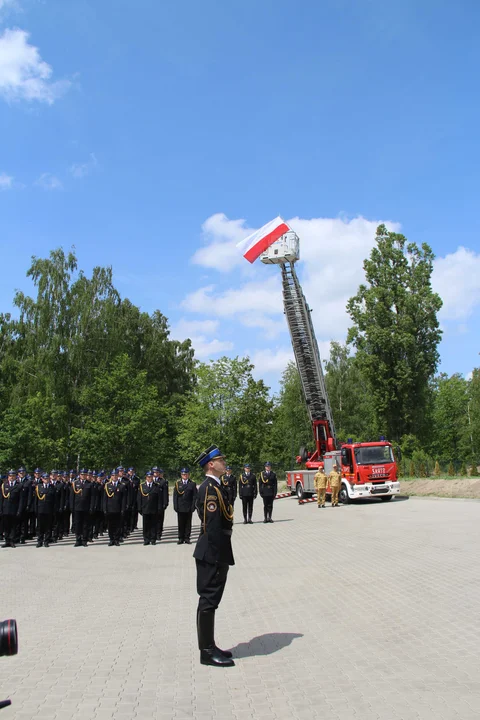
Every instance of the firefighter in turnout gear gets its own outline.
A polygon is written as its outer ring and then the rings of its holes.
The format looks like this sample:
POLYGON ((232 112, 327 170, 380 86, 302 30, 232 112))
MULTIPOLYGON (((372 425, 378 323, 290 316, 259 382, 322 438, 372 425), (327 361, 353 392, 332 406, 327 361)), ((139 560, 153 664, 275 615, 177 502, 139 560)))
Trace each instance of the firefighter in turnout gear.
POLYGON ((203 469, 206 476, 198 491, 196 507, 201 523, 201 529, 194 553, 197 572, 197 590, 199 597, 197 613, 197 630, 201 664, 230 668, 234 664, 231 651, 224 651, 217 647, 214 634, 215 614, 222 598, 230 565, 234 565, 231 539, 233 524, 233 507, 229 504, 227 490, 220 479, 225 470, 225 460, 218 447, 212 445, 200 455, 196 461, 203 469))
POLYGON ((319 468, 317 472, 314 477, 315 489, 317 493, 317 507, 321 508, 325 507, 325 501, 327 481, 327 477, 325 473, 324 468, 319 468))
POLYGON ((222 485, 226 490, 229 498, 229 502, 233 508, 235 500, 237 496, 237 481, 236 476, 232 474, 231 470, 231 466, 227 465, 225 474, 221 476, 221 481, 222 485))
POLYGON ((277 491, 277 476, 271 469, 271 462, 266 462, 264 471, 260 473, 258 484, 260 495, 263 499, 264 507, 264 523, 273 523, 272 515, 273 509, 273 504, 277 491))
POLYGON ((257 480, 255 474, 250 472, 250 464, 244 464, 244 472, 241 474, 239 482, 239 496, 242 501, 242 505, 244 520, 244 524, 252 524, 253 506, 254 500, 257 496, 258 489, 257 486, 257 480))
POLYGON ((331 490, 331 501, 332 507, 338 506, 338 501, 339 493, 341 482, 341 473, 340 473, 337 465, 334 465, 328 477, 329 482, 331 490))

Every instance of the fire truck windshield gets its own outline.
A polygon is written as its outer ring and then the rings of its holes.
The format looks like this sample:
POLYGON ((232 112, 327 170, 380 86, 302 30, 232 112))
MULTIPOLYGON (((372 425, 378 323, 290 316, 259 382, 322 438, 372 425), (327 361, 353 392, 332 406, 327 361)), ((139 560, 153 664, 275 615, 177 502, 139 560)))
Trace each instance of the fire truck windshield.
POLYGON ((358 465, 369 465, 389 463, 395 462, 394 461, 392 450, 390 446, 377 446, 372 446, 355 448, 355 458, 358 465))

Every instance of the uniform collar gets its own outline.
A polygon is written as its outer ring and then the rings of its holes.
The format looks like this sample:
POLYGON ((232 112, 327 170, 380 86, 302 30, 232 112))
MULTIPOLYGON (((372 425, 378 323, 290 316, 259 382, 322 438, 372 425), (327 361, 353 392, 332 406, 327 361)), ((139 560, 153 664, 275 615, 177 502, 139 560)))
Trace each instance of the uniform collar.
POLYGON ((216 484, 220 485, 220 479, 210 474, 206 474, 206 476, 204 477, 212 479, 216 482, 216 484))

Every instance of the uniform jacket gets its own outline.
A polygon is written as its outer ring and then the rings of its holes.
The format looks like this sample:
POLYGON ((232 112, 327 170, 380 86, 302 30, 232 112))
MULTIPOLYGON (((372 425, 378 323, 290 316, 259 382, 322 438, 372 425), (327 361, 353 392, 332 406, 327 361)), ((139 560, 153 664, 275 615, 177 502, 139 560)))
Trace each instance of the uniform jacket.
POLYGON ((256 477, 254 473, 250 473, 248 477, 245 473, 242 473, 239 480, 239 498, 257 498, 257 482, 256 477))
POLYGON ((26 477, 20 481, 22 486, 23 497, 22 501, 23 511, 30 512, 32 508, 33 502, 33 482, 30 477, 26 477))
POLYGON ((321 489, 325 489, 327 485, 327 477, 324 471, 320 470, 315 474, 314 479, 315 489, 317 490, 321 489))
POLYGON ((24 502, 25 500, 23 484, 17 480, 13 482, 7 480, 1 485, 0 500, 0 513, 7 516, 16 516, 22 513, 24 509, 24 502))
POLYGON ((57 492, 55 486, 49 483, 45 484, 41 481, 35 488, 34 494, 36 510, 36 514, 41 514, 54 515, 57 492))
POLYGON ((275 497, 277 493, 277 478, 276 474, 272 471, 268 472, 262 471, 259 476, 258 484, 261 497, 275 497))
POLYGON ((169 503, 169 490, 168 481, 164 478, 158 478, 153 481, 158 485, 160 491, 161 503, 161 507, 159 507, 159 511, 164 510, 168 507, 169 503))
POLYGON ((197 494, 196 507, 202 525, 199 537, 195 547, 194 556, 197 560, 201 560, 210 564, 223 563, 234 566, 234 560, 231 541, 233 522, 233 512, 228 502, 228 494, 225 487, 217 483, 212 477, 207 477, 200 487, 197 494))
POLYGON ((116 484, 110 481, 105 484, 103 489, 102 502, 103 511, 107 514, 123 513, 127 506, 127 498, 128 490, 126 486, 123 482, 119 481, 116 484))
POLYGON ((226 488, 229 499, 230 504, 233 504, 237 496, 237 481, 236 477, 232 474, 228 477, 226 473, 221 479, 222 486, 226 488))
POLYGON ((341 482, 341 474, 333 468, 328 477, 329 481, 329 483, 331 488, 335 487, 335 488, 340 486, 341 482))
POLYGON ((197 495, 197 486, 192 480, 188 479, 186 483, 183 483, 183 480, 178 480, 175 484, 173 494, 173 498, 174 510, 177 512, 194 512, 197 495))
POLYGON ((86 479, 83 483, 79 478, 72 483, 70 494, 71 508, 72 512, 82 511, 83 512, 93 512, 94 510, 96 497, 93 491, 93 483, 86 479))
POLYGON ((147 482, 141 483, 137 495, 137 504, 139 513, 143 515, 157 515, 163 507, 163 489, 161 489, 158 483, 152 481, 149 487, 147 482))

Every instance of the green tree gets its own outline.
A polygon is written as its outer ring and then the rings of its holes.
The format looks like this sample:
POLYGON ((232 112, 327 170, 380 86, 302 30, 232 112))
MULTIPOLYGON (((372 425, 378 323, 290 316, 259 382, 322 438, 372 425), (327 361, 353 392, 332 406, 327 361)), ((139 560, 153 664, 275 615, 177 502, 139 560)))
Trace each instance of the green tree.
POLYGON ((256 381, 252 375, 253 366, 247 358, 231 358, 223 357, 214 362, 200 364, 197 369, 197 383, 185 403, 184 411, 179 423, 178 443, 181 456, 185 461, 192 462, 198 454, 213 442, 221 448, 231 463, 238 465, 248 460, 252 463, 259 463, 262 459, 262 451, 271 432, 272 412, 272 402, 269 397, 268 388, 262 380, 256 381))
POLYGON ((451 460, 458 462, 469 456, 468 419, 467 411, 469 398, 468 393, 468 384, 461 374, 455 374, 450 377, 443 373, 436 377, 433 407, 433 439, 431 444, 432 452, 444 463, 451 460))
POLYGON ((294 362, 289 362, 282 375, 279 392, 274 399, 273 419, 267 454, 276 460, 281 467, 294 469, 296 456, 302 446, 313 451, 314 445, 311 421, 310 421, 305 401, 298 370, 294 362))
POLYGON ((440 297, 432 291, 431 283, 434 255, 430 247, 424 243, 420 248, 414 243, 408 243, 403 235, 388 231, 384 225, 377 227, 376 244, 364 265, 366 284, 360 285, 357 294, 348 301, 347 309, 353 322, 348 334, 347 342, 356 348, 356 358, 360 369, 368 384, 373 403, 376 431, 385 433, 390 439, 398 441, 404 434, 412 434, 422 439, 428 435, 429 411, 431 399, 431 381, 436 370, 439 357, 437 348, 441 337, 437 316, 442 304, 440 297))
POLYGON ((360 440, 368 440, 373 436, 374 428, 373 408, 371 402, 367 383, 363 377, 355 357, 350 356, 347 345, 332 341, 330 345, 330 357, 325 366, 326 370, 325 381, 336 429, 337 440, 344 443, 349 437, 360 440))

